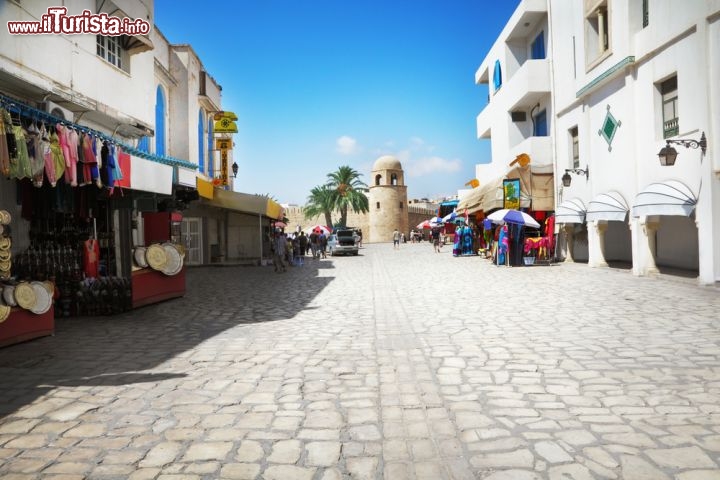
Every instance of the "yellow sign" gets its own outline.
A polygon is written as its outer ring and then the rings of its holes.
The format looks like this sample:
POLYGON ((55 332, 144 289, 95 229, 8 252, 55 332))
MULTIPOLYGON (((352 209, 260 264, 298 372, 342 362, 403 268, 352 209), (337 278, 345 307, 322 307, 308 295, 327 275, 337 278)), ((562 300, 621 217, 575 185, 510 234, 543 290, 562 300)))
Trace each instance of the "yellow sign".
POLYGON ((235 122, 229 118, 222 118, 214 122, 214 128, 213 126, 214 133, 237 133, 238 131, 237 126, 235 122))
POLYGON ((233 112, 225 111, 219 111, 214 114, 214 120, 218 121, 223 119, 224 118, 234 121, 238 120, 238 119, 237 115, 233 112))
POLYGON ((231 149, 232 147, 232 139, 226 138, 217 138, 219 139, 215 139, 216 143, 216 147, 215 148, 219 150, 227 149, 231 149))

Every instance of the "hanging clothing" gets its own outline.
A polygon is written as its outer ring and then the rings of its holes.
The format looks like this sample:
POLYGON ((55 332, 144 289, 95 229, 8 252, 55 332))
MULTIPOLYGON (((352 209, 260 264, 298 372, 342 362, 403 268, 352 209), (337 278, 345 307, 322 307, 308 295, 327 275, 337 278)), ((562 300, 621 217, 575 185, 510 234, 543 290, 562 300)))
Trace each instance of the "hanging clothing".
POLYGON ((110 149, 111 155, 113 159, 112 167, 113 173, 113 178, 115 182, 123 180, 123 173, 120 164, 119 157, 120 149, 115 146, 116 145, 111 144, 110 149))
POLYGON ((44 170, 49 182, 52 187, 56 186, 57 179, 52 151, 50 145, 50 141, 46 127, 42 122, 40 130, 40 138, 39 147, 44 163, 44 170))
POLYGON ((19 125, 13 125, 13 133, 15 137, 17 155, 14 163, 11 158, 11 172, 10 177, 20 179, 32 177, 32 170, 29 157, 24 129, 19 125))
POLYGON ((453 256, 457 256, 461 254, 462 236, 462 227, 458 226, 455 231, 453 242, 453 250, 452 252, 453 256))
POLYGON ((505 263, 509 248, 508 228, 505 224, 500 230, 498 241, 497 264, 500 265, 505 263))
POLYGON ((8 153, 7 160, 8 160, 7 167, 7 171, 6 175, 10 175, 10 161, 17 157, 17 146, 15 136, 13 132, 13 127, 11 115, 7 110, 2 110, 2 117, 0 120, 4 126, 6 148, 8 153))
POLYGON ((65 162, 60 145, 58 136, 55 131, 51 127, 50 140, 50 148, 52 155, 53 161, 55 168, 55 172, 57 180, 64 175, 65 169, 65 162))
POLYGON ((0 172, 3 176, 8 177, 10 173, 10 155, 8 149, 8 143, 6 133, 6 127, 5 118, 8 113, 6 110, 0 108, 0 172))
POLYGON ((62 153, 65 160, 65 181, 72 186, 77 186, 77 152, 71 148, 71 144, 69 136, 70 129, 59 124, 56 127, 62 153))
POLYGON ((90 184, 97 176, 98 172, 97 167, 97 161, 93 147, 94 144, 93 137, 86 133, 82 137, 83 167, 83 175, 84 185, 90 184), (92 175, 94 171, 95 176, 92 175))
POLYGON ((83 247, 83 255, 84 273, 87 278, 97 278, 98 276, 100 251, 99 244, 97 239, 89 239, 84 242, 83 247))
POLYGON ((41 147, 41 133, 33 121, 26 130, 26 136, 27 146, 31 167, 31 176, 33 185, 38 188, 42 187, 44 180, 44 162, 43 153, 41 147))

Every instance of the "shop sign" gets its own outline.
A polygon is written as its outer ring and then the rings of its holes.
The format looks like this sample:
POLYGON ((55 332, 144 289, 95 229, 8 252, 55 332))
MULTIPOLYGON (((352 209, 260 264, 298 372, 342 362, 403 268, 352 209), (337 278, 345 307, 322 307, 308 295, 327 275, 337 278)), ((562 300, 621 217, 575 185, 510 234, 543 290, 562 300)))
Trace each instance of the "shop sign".
POLYGON ((238 131, 237 126, 235 122, 238 118, 233 112, 222 111, 215 113, 214 117, 214 121, 215 120, 213 129, 215 133, 237 133, 238 131))
POLYGON ((504 179, 503 182, 503 200, 504 208, 509 209, 520 209, 520 179, 504 179))
POLYGON ((221 163, 221 173, 219 178, 220 182, 218 183, 222 186, 228 186, 228 152, 232 147, 232 139, 226 138, 217 138, 216 141, 216 148, 220 151, 221 163))

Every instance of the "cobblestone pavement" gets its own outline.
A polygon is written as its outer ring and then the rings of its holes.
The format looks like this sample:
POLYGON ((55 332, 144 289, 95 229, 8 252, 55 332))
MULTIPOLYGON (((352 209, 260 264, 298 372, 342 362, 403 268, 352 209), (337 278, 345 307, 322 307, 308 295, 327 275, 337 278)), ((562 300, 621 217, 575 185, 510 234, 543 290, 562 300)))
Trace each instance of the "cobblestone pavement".
POLYGON ((327 258, 276 275, 271 267, 195 268, 188 272, 188 296, 119 316, 59 320, 56 335, 0 350, 0 477, 4 479, 264 479, 268 480, 405 479, 489 479, 493 480, 572 479, 683 480, 720 479, 720 289, 664 278, 636 278, 626 271, 588 268, 585 264, 499 268, 478 257, 452 258, 448 248, 438 255, 427 243, 404 245, 395 252, 390 244, 366 246, 359 257, 327 258))

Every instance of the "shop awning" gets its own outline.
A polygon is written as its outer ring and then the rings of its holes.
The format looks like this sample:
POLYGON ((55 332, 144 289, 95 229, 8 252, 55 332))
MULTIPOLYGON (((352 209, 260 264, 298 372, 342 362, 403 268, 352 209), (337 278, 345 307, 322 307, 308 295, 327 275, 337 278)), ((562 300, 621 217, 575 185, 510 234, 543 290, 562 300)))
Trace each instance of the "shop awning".
POLYGON ((577 198, 573 198, 562 202, 555 211, 556 223, 584 223, 587 209, 583 201, 577 198))
POLYGON ((651 183, 644 190, 637 194, 632 210, 633 217, 656 215, 689 216, 695 208, 697 202, 697 198, 690 188, 681 182, 674 180, 668 180, 663 182, 651 183))
POLYGON ((284 210, 282 206, 276 202, 271 199, 267 199, 266 216, 273 219, 278 220, 282 220, 284 214, 284 210))
POLYGON ((467 208, 470 213, 477 211, 482 200, 482 191, 481 187, 476 187, 466 194, 458 203, 456 210, 462 212, 467 208))
POLYGON ((586 216, 586 221, 625 221, 629 208, 623 196, 618 191, 610 191, 608 192, 599 194, 590 201, 586 216))
POLYGON ((264 196, 255 195, 237 192, 216 188, 213 193, 213 198, 205 200, 205 203, 211 206, 222 208, 238 212, 266 216, 267 212, 268 198, 264 196))
MULTIPOLYGON (((506 177, 502 176, 491 181, 481 188, 482 190, 482 200, 480 206, 476 210, 482 210, 486 213, 496 209, 503 208, 504 199, 503 188, 503 181, 506 177)), ((470 209, 468 213, 472 213, 470 209)))

